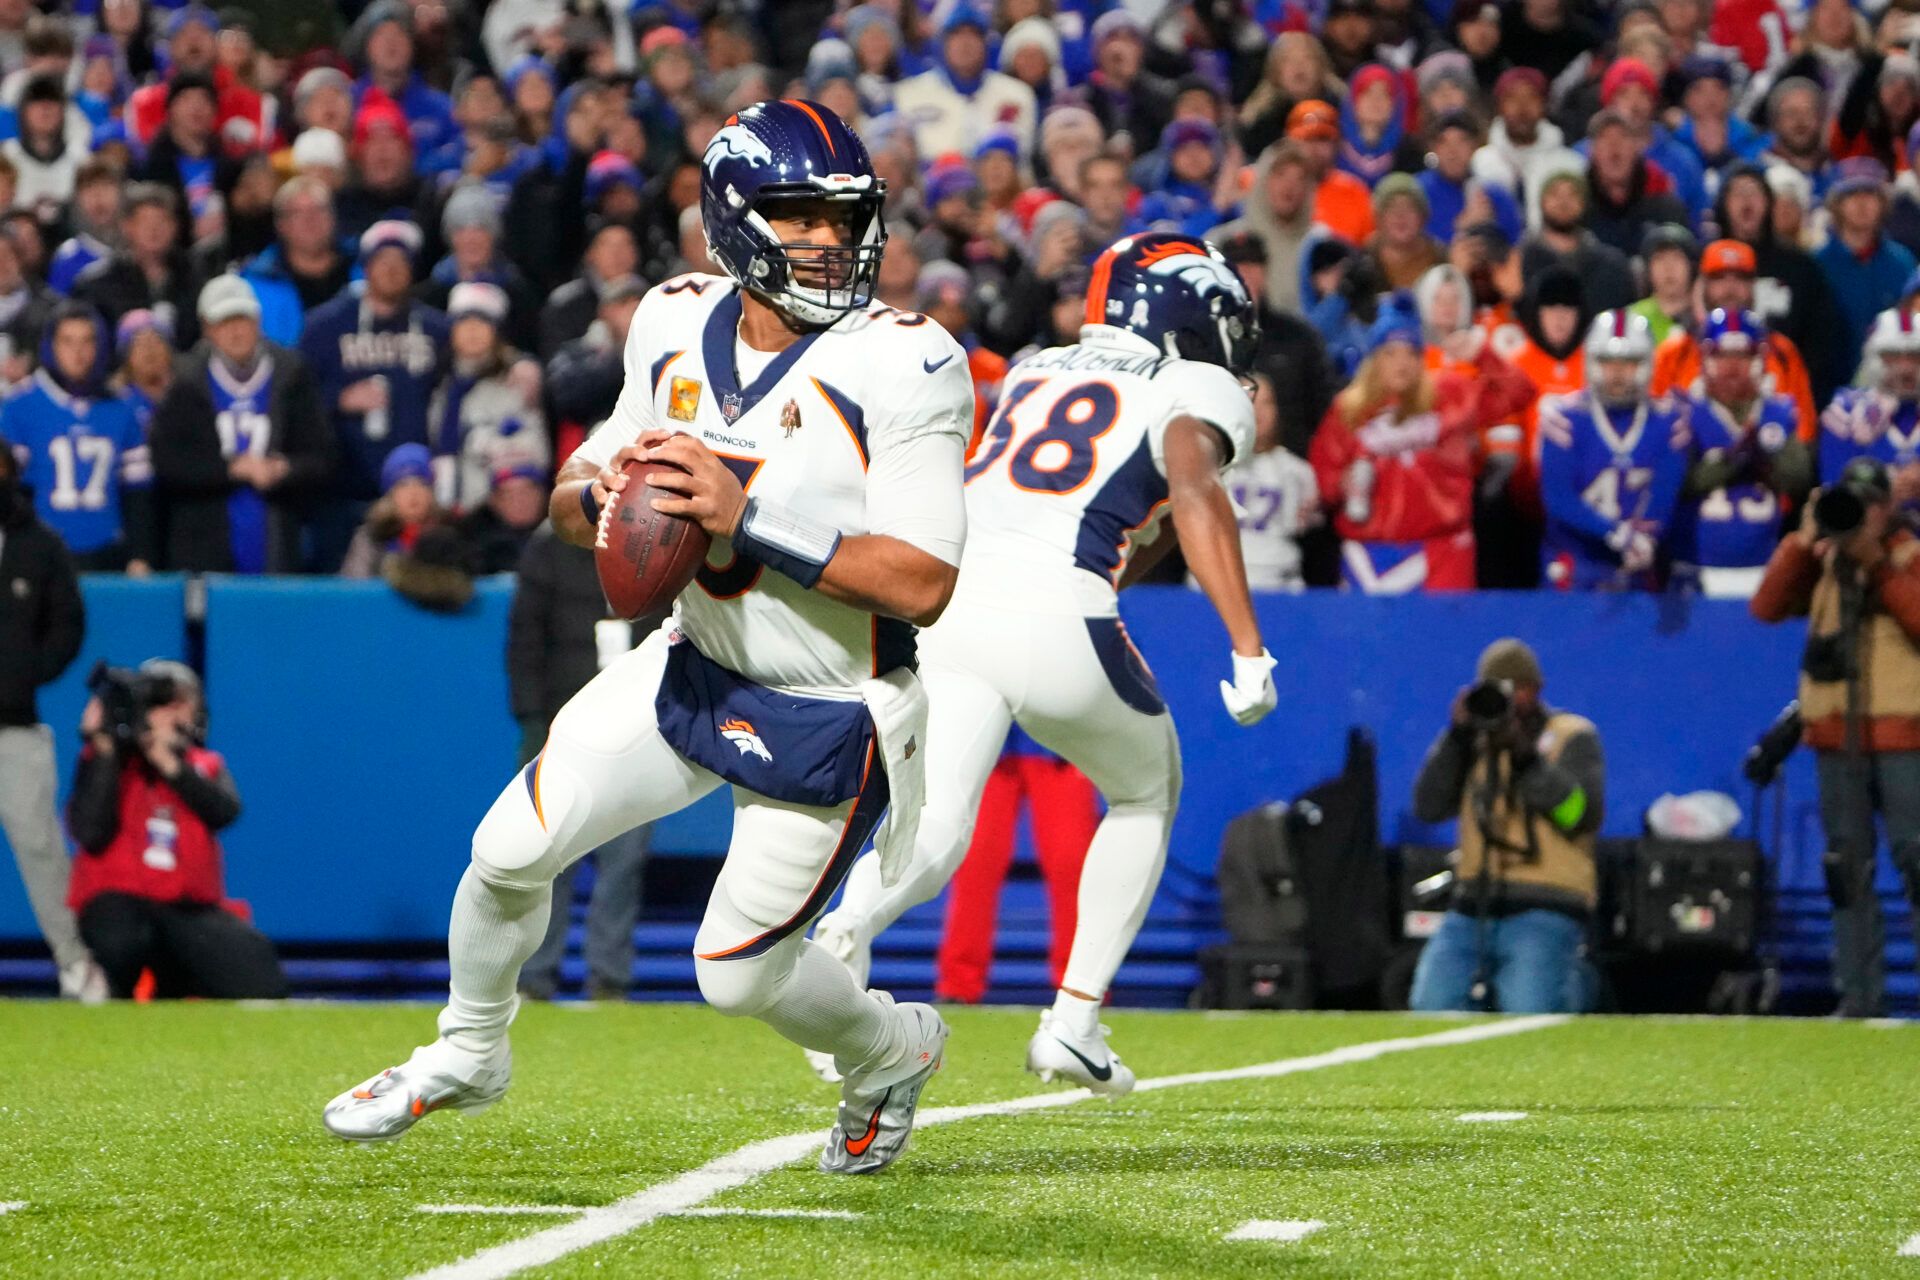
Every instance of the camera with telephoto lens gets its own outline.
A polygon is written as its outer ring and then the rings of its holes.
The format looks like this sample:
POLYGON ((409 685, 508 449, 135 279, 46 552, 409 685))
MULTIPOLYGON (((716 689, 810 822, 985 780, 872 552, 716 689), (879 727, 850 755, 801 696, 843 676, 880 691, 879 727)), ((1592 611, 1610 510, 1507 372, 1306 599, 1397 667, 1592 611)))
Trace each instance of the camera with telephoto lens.
POLYGON ((1464 700, 1464 707, 1472 727, 1481 730, 1490 730, 1498 727, 1508 719, 1513 707, 1513 683, 1506 680, 1482 679, 1475 682, 1468 690, 1464 700))
POLYGON ((112 667, 103 660, 97 663, 88 677, 87 688, 100 701, 103 712, 102 731, 110 735, 118 748, 135 748, 145 730, 148 714, 153 708, 171 703, 179 696, 176 681, 169 675, 112 667))
POLYGON ((1886 466, 1876 459, 1861 457, 1848 463, 1838 482, 1822 490, 1814 501, 1813 514, 1819 537, 1837 537, 1851 533, 1863 523, 1870 507, 1891 500, 1891 480, 1886 466))
POLYGON ((1763 787, 1771 785, 1786 761, 1800 745, 1804 727, 1799 701, 1790 701, 1749 750, 1742 765, 1743 775, 1756 786, 1763 787))

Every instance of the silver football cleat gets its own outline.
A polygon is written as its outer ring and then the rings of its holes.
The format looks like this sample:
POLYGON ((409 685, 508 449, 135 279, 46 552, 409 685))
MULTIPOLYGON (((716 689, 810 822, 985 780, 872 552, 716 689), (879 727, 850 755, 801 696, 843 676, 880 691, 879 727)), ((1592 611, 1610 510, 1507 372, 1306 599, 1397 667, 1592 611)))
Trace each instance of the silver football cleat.
POLYGON ((899 1157, 908 1147, 918 1102, 926 1085, 941 1066, 949 1029, 931 1005, 911 1003, 898 1006, 900 1014, 911 1020, 916 1040, 900 1064, 885 1072, 871 1073, 844 1081, 837 1119, 818 1164, 822 1172, 856 1174, 878 1172, 899 1157))
POLYGON ((363 1142, 397 1139, 427 1114, 448 1107, 471 1114, 485 1110, 505 1094, 511 1079, 511 1053, 503 1044, 494 1062, 481 1062, 441 1040, 417 1049, 405 1064, 388 1069, 333 1099, 323 1110, 324 1127, 342 1139, 363 1142))

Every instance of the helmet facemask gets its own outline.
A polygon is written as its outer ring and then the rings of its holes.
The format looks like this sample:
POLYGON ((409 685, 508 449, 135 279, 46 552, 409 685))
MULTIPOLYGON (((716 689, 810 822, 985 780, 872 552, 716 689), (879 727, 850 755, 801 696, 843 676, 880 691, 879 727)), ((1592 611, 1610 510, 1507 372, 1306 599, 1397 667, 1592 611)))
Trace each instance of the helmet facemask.
POLYGON ((796 321, 811 326, 827 325, 871 303, 887 236, 881 213, 885 186, 876 179, 860 179, 864 189, 828 191, 808 184, 767 190, 741 218, 761 242, 749 263, 742 283, 796 321), (845 243, 837 245, 792 244, 781 240, 771 222, 788 215, 781 208, 805 202, 847 208, 845 243))

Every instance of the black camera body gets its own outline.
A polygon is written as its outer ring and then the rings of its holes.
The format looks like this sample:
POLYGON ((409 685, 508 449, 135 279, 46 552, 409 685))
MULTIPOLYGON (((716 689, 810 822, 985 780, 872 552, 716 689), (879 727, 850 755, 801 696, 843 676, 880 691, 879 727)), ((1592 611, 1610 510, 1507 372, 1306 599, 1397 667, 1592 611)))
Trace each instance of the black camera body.
POLYGON ((1848 463, 1839 481, 1821 491, 1813 503, 1814 522, 1820 537, 1838 537, 1851 533, 1863 523, 1869 507, 1891 500, 1891 479, 1885 464, 1876 459, 1861 457, 1848 463))
POLYGON ((136 748, 145 729, 148 714, 153 708, 171 703, 179 697, 178 685, 171 676, 113 667, 103 660, 97 663, 88 677, 87 688, 100 701, 103 711, 102 730, 111 736, 117 747, 124 749, 136 748))
POLYGON ((1464 706, 1472 726, 1483 731, 1497 728, 1507 721, 1513 711, 1513 683, 1505 680, 1481 679, 1471 685, 1465 696, 1464 706))

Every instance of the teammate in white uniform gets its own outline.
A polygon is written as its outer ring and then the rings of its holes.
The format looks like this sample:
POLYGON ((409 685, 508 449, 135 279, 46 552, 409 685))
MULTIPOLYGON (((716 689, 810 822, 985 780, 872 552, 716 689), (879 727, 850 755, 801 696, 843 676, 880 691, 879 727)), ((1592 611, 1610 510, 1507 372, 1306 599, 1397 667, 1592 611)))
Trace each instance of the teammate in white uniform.
POLYGON ((928 789, 913 866, 889 888, 872 857, 856 866, 844 900, 815 935, 865 982, 871 939, 908 908, 935 896, 962 862, 983 788, 1012 721, 1087 774, 1110 806, 1088 851, 1081 882, 1075 940, 1058 997, 1029 1044, 1027 1067, 1047 1079, 1062 1075, 1108 1095, 1128 1092, 1134 1076, 1107 1047, 1098 1012, 1159 882, 1180 787, 1179 744, 1154 679, 1118 620, 1117 588, 1178 541, 1196 580, 1216 606, 1231 642, 1233 678, 1220 686, 1228 710, 1242 726, 1257 722, 1276 702, 1271 667, 1250 602, 1235 515, 1220 472, 1254 447, 1253 406, 1242 372, 1258 335, 1255 309, 1234 271, 1211 245, 1181 235, 1147 234, 1121 240, 1097 259, 1079 344, 1038 352, 1008 372, 997 412, 967 469, 968 542, 953 605, 922 639, 923 675, 932 704, 927 741, 928 789))
POLYGON ((733 840, 694 943, 701 993, 721 1013, 755 1016, 803 1047, 832 1055, 846 1076, 838 1120, 820 1163, 835 1173, 877 1170, 904 1150, 920 1091, 940 1062, 947 1029, 932 1009, 863 990, 840 962, 804 938, 870 835, 907 862, 921 788, 926 697, 914 674, 913 627, 936 619, 953 591, 966 524, 961 475, 973 404, 965 352, 935 324, 869 302, 885 236, 879 213, 884 190, 856 136, 825 107, 785 100, 745 109, 717 133, 703 159, 703 216, 711 252, 732 278, 687 275, 652 290, 637 313, 625 351, 626 382, 614 413, 563 468, 551 512, 566 540, 591 545, 630 459, 671 461, 686 470, 642 472, 647 481, 685 496, 654 500, 657 509, 693 518, 715 538, 707 566, 677 602, 673 624, 609 667, 560 710, 543 753, 505 788, 477 829, 450 923, 451 996, 432 1044, 331 1102, 326 1127, 353 1140, 392 1138, 443 1105, 477 1111, 505 1092, 517 973, 543 937, 554 878, 585 851, 733 784, 733 840))

